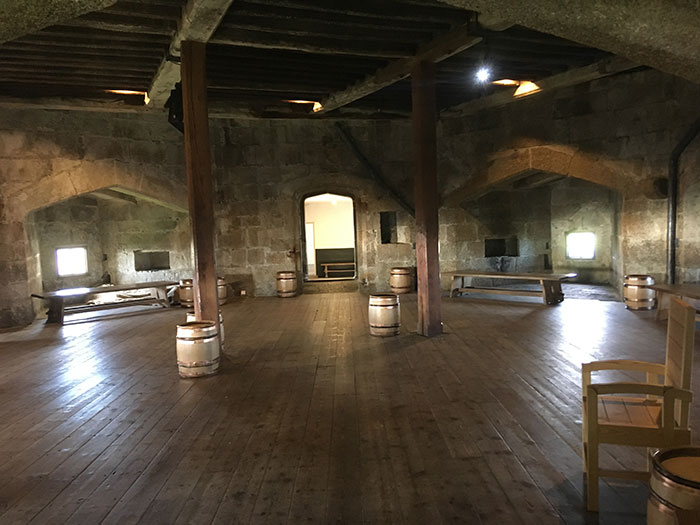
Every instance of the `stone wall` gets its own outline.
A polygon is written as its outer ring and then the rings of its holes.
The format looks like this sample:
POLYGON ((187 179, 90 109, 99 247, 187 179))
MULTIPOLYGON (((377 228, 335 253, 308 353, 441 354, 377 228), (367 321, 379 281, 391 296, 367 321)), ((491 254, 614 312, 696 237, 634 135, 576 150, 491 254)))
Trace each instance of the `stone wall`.
MULTIPOLYGON (((104 250, 100 225, 100 212, 97 199, 88 197, 79 197, 35 211, 28 218, 34 225, 39 254, 42 286, 37 292, 54 290, 65 288, 93 286, 99 282, 104 271, 103 264, 104 250), (88 273, 84 275, 68 276, 60 277, 57 272, 56 259, 56 250, 62 247, 84 246, 87 250, 88 262, 88 273)), ((29 240, 33 242, 33 235, 28 231, 29 240)))
POLYGON ((178 206, 185 211, 187 207, 182 136, 168 124, 164 114, 146 115, 3 109, 0 116, 0 327, 17 325, 31 321, 34 315, 30 295, 38 286, 38 247, 30 242, 26 226, 30 212, 102 188, 118 186, 156 200, 178 206))
MULTIPOLYGON (((622 284, 621 275, 625 273, 646 273, 664 282, 666 255, 666 200, 655 188, 654 179, 667 177, 669 157, 673 148, 699 114, 697 107, 700 86, 650 69, 601 79, 578 86, 532 96, 503 107, 486 110, 473 114, 446 116, 441 120, 439 131, 439 170, 444 203, 454 207, 477 189, 487 191, 529 172, 554 173, 585 180, 616 190, 619 194, 619 243, 610 250, 615 257, 611 269, 618 286, 622 284)), ((698 280, 689 259, 683 256, 683 271, 688 278, 698 280)), ((688 155, 685 162, 687 172, 698 173, 697 157, 688 155)), ((690 194, 694 191, 688 174, 686 183, 690 194)), ((689 241, 694 236, 685 229, 684 238, 689 241)), ((694 249, 688 245, 684 250, 689 256, 694 249)), ((686 215, 691 223, 696 222, 691 213, 686 215)), ((686 207, 692 207, 689 195, 686 207)), ((446 260, 445 267, 454 264, 446 260)))
POLYGON ((678 242, 676 282, 693 283, 700 283, 700 135, 686 150, 681 159, 681 164, 679 176, 679 187, 677 237, 678 242))
POLYGON ((136 204, 111 202, 103 204, 100 208, 100 226, 106 258, 105 270, 109 272, 113 282, 126 283, 191 278, 193 273, 191 234, 188 214, 146 202, 136 204), (169 251, 170 270, 156 270, 136 271, 134 261, 134 252, 139 250, 144 251, 169 251))
POLYGON ((616 238, 616 207, 617 201, 615 192, 604 187, 575 179, 567 179, 552 185, 551 220, 552 263, 554 272, 559 273, 576 272, 579 276, 578 281, 589 283, 613 283, 613 251, 616 238), (566 254, 566 234, 577 231, 592 232, 596 237, 595 255, 593 260, 569 259, 566 254))
MULTIPOLYGON (((301 257, 288 255, 301 252, 302 206, 304 198, 312 194, 328 192, 351 196, 354 201, 357 235, 358 280, 368 291, 387 290, 391 266, 415 266, 411 223, 396 201, 372 179, 342 139, 332 121, 263 121, 251 120, 218 122, 212 133, 216 183, 217 261, 219 273, 241 282, 240 286, 257 295, 274 295, 276 288, 275 273, 282 270, 301 269, 301 257), (397 211, 398 227, 403 243, 380 244, 380 211, 397 211)), ((412 177, 410 157, 410 125, 406 122, 379 122, 349 123, 347 127, 366 157, 407 200, 412 201, 412 177)))

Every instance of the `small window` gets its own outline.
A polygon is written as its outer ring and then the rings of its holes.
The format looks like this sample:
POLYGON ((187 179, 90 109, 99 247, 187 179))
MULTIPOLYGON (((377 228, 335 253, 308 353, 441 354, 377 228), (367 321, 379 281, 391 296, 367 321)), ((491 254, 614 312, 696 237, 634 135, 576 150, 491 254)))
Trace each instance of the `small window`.
POLYGON ((591 232, 573 232, 566 235, 566 254, 569 259, 591 260, 595 258, 596 235, 591 232))
POLYGON ((395 211, 390 211, 386 212, 380 212, 380 227, 381 243, 383 244, 398 243, 397 220, 397 215, 395 211))
POLYGON ((85 247, 71 247, 67 248, 60 248, 56 250, 57 275, 62 277, 65 276, 84 275, 88 273, 87 252, 85 247))
POLYGON ((517 237, 509 237, 511 238, 489 239, 485 239, 485 257, 495 257, 506 256, 519 257, 519 245, 517 237))
POLYGON ((133 252, 134 254, 134 265, 135 271, 154 271, 170 269, 169 252, 167 251, 142 251, 138 250, 133 252))

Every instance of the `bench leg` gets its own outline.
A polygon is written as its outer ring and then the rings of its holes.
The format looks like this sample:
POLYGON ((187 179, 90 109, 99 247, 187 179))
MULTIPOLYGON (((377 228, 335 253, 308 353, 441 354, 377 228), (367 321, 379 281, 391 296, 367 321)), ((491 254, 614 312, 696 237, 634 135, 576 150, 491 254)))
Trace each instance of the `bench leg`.
POLYGON ((542 280, 540 282, 542 287, 543 293, 543 300, 545 304, 552 305, 560 303, 564 300, 564 295, 562 291, 560 281, 550 281, 542 280))
POLYGON ((61 297, 50 297, 49 300, 49 308, 48 312, 47 323, 54 323, 63 324, 64 316, 64 299, 61 297))
POLYGON ((164 288, 157 288, 154 290, 156 299, 160 305, 166 308, 169 307, 169 304, 167 296, 167 290, 164 288))
POLYGON ((453 297, 455 292, 459 287, 457 283, 458 278, 457 276, 453 276, 452 278, 450 294, 449 297, 451 298, 453 297))

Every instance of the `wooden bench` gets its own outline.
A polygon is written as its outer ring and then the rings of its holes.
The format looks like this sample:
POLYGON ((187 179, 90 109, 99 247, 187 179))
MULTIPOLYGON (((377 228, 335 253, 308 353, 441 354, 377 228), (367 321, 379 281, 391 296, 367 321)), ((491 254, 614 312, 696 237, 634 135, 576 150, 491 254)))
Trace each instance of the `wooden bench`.
POLYGON ((319 264, 324 268, 324 275, 329 278, 331 272, 340 273, 345 273, 350 272, 355 273, 355 262, 337 262, 335 263, 323 263, 319 264))
POLYGON ((177 281, 155 281, 130 284, 65 289, 34 296, 47 300, 49 305, 47 323, 63 323, 66 314, 128 306, 150 304, 159 304, 164 307, 170 307, 167 295, 168 288, 178 285, 177 281), (127 298, 123 300, 94 304, 83 304, 66 306, 66 300, 72 300, 86 302, 88 297, 105 293, 126 292, 135 290, 152 290, 148 297, 139 297, 132 299, 127 298))
POLYGON ((473 293, 496 294, 541 297, 545 304, 553 305, 562 302, 564 297, 561 287, 561 281, 576 278, 577 273, 555 274, 529 274, 473 271, 458 271, 446 273, 452 276, 450 298, 456 293, 473 293), (506 288, 484 287, 476 287, 471 284, 474 278, 506 279, 530 281, 539 283, 542 291, 506 288))

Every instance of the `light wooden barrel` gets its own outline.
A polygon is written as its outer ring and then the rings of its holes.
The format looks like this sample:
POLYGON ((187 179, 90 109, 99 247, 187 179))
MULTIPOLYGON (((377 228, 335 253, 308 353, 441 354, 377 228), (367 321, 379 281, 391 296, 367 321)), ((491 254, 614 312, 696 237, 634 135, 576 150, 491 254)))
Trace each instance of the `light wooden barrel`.
POLYGON ((281 271, 276 273, 277 285, 277 295, 284 298, 289 297, 295 297, 297 290, 297 279, 296 272, 292 271, 281 271))
POLYGON ((188 378, 205 376, 214 374, 218 371, 220 356, 220 344, 215 322, 211 321, 196 321, 183 324, 177 326, 177 342, 176 346, 178 370, 181 377, 188 378))
MULTIPOLYGON (((219 309, 219 329, 220 343, 221 351, 225 350, 224 349, 225 336, 224 323, 222 313, 219 309)), ((186 322, 188 323, 192 322, 196 322, 195 313, 194 311, 189 311, 186 315, 186 322)))
POLYGON ((178 292, 181 307, 185 307, 192 308, 194 304, 194 294, 193 279, 184 279, 180 280, 178 292))
POLYGON ((224 278, 217 278, 217 291, 218 303, 220 306, 226 303, 228 299, 228 287, 224 278))
POLYGON ((688 447, 657 451, 653 456, 653 464, 650 481, 650 494, 647 505, 647 525, 696 525, 700 523, 700 447, 688 447))
POLYGON ((654 280, 651 276, 645 275, 627 275, 624 279, 624 300, 626 308, 633 310, 649 310, 655 308, 656 304, 656 292, 646 287, 654 284, 654 280))
POLYGON ((410 268, 402 267, 396 267, 391 269, 389 282, 392 292, 396 294, 404 294, 412 291, 412 273, 410 268))
POLYGON ((398 335, 400 331, 400 308, 398 295, 393 294, 375 294, 369 296, 369 314, 368 312, 370 334, 374 336, 378 336, 382 337, 398 335))

